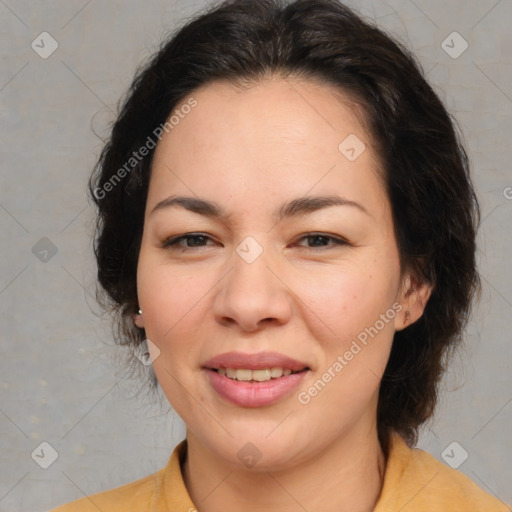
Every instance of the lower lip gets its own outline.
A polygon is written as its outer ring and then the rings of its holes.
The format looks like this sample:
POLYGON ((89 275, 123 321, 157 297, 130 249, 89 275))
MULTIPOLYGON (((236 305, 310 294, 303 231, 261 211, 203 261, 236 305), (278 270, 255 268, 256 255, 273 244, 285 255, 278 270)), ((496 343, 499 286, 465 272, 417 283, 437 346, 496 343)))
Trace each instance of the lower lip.
POLYGON ((210 383, 216 392, 223 398, 236 405, 243 407, 260 407, 272 404, 280 400, 300 384, 310 370, 305 370, 300 372, 262 382, 250 382, 231 379, 213 370, 204 368, 204 370, 208 376, 210 383))

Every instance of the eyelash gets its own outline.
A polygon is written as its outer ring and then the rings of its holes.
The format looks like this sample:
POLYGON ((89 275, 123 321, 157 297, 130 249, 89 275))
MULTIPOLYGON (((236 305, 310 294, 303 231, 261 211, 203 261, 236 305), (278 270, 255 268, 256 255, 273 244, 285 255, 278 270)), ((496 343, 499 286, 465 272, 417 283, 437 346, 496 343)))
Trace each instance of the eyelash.
MULTIPOLYGON (((159 247, 172 250, 178 250, 180 246, 178 245, 180 242, 188 239, 201 238, 212 240, 208 235, 201 233, 189 233, 169 238, 163 241, 159 247)), ((322 233, 310 233, 303 236, 298 240, 301 241, 310 238, 320 237, 332 241, 334 244, 330 247, 337 246, 350 245, 347 241, 343 239, 322 233)), ((305 247, 316 252, 321 252, 327 250, 323 248, 305 247)), ((197 246, 195 247, 182 247, 183 252, 197 248, 207 246, 197 246)))

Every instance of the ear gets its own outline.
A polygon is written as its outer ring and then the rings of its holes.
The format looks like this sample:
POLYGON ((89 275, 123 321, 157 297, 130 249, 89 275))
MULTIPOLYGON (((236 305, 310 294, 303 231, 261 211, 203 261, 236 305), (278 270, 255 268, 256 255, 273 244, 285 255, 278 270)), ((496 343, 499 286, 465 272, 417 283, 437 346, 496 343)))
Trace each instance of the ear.
POLYGON ((397 301, 403 306, 399 313, 395 317, 395 330, 401 330, 416 322, 422 315, 433 290, 433 284, 417 280, 408 272, 402 282, 402 286, 397 301))
POLYGON ((145 326, 144 320, 142 312, 140 313, 135 313, 134 317, 134 322, 136 326, 140 328, 144 328, 145 326))

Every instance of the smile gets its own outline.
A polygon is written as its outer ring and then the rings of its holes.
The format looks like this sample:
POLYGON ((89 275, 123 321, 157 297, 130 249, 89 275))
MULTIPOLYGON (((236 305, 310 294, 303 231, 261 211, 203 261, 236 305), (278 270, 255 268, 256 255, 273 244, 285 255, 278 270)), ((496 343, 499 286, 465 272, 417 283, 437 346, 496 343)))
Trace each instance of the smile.
POLYGON ((309 368, 297 371, 286 370, 282 368, 277 368, 254 370, 245 369, 211 369, 203 368, 210 386, 216 395, 229 402, 240 407, 253 408, 268 406, 276 403, 283 399, 300 386, 306 376, 310 372, 309 368), (227 374, 228 371, 236 376, 230 378, 227 374), (276 376, 272 378, 272 369, 276 376), (277 376, 278 370, 281 375, 277 376))

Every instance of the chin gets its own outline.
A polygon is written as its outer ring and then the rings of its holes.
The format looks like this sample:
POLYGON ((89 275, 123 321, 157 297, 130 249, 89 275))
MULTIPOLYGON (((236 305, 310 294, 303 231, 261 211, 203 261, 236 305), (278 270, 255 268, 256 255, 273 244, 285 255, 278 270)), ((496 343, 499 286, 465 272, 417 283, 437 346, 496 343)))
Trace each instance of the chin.
POLYGON ((295 432, 283 429, 280 433, 274 422, 273 425, 267 428, 255 427, 242 429, 240 432, 227 428, 234 437, 224 436, 221 442, 217 439, 203 438, 202 442, 214 453, 225 460, 228 465, 235 466, 237 470, 244 470, 256 472, 271 471, 280 471, 294 466, 306 460, 310 451, 314 454, 315 448, 311 446, 311 439, 304 439, 302 443, 298 438, 301 426, 295 432))

